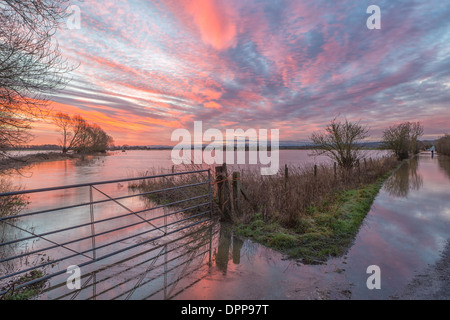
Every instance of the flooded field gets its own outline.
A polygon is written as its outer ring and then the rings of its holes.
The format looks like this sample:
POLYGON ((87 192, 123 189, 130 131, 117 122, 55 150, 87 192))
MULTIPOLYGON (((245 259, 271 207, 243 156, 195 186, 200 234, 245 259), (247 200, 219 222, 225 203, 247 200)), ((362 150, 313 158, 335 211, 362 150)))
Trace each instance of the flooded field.
MULTIPOLYGON (((93 264, 84 264, 93 257, 89 254, 58 263, 48 263, 47 272, 61 272, 46 284, 46 291, 39 299, 299 299, 386 299, 398 297, 415 276, 437 262, 450 236, 450 158, 424 153, 402 165, 385 184, 377 197, 352 246, 344 257, 330 259, 325 265, 305 265, 286 258, 281 254, 249 240, 236 237, 229 226, 213 219, 150 242, 151 237, 145 234, 127 239, 116 246, 115 250, 128 247, 132 249, 108 257, 108 251, 97 250, 96 255, 107 257, 93 264), (75 293, 66 287, 66 270, 69 265, 84 265, 81 269, 83 290, 75 293), (378 265, 381 271, 381 290, 369 290, 366 285, 367 269, 371 265, 378 265)), ((158 151, 148 153, 131 151, 114 155, 83 160, 68 160, 36 164, 19 175, 13 177, 14 184, 30 189, 131 177, 146 170, 145 159, 152 163, 152 168, 158 167, 170 171, 170 152, 158 151)), ((15 224, 26 231, 11 228, 6 231, 10 239, 29 235, 30 231, 36 233, 50 232, 57 225, 63 225, 70 219, 82 224, 90 222, 89 209, 81 208, 61 214, 49 214, 43 219, 22 218, 15 224)), ((81 189, 61 191, 31 195, 28 200, 33 211, 62 205, 69 206, 89 199, 89 191, 81 189)), ((121 200, 122 207, 115 202, 95 206, 96 218, 106 219, 124 211, 124 206, 135 211, 156 205, 141 197, 121 200)), ((314 163, 318 159, 311 159, 305 151, 286 150, 280 157, 280 163, 314 163)), ((48 239, 34 239, 21 246, 2 247, 3 255, 24 250, 35 250, 44 244, 49 245, 48 239)), ((118 183, 99 189, 109 196, 132 193, 126 185, 118 183)), ((75 246, 67 245, 66 252, 79 252, 92 245, 91 238, 75 246)), ((29 263, 35 263, 43 259, 52 259, 52 251, 45 256, 37 253, 29 263)), ((56 242, 67 241, 67 236, 57 235, 49 240, 56 242)), ((112 239, 96 237, 97 246, 112 239)), ((96 192, 93 199, 105 199, 104 193, 96 192)), ((137 235, 143 226, 136 226, 131 232, 137 235)), ((87 226, 83 232, 88 236, 91 231, 87 226)), ((119 236, 124 237, 125 233, 121 231, 119 236)), ((162 208, 158 214, 165 214, 162 208)))

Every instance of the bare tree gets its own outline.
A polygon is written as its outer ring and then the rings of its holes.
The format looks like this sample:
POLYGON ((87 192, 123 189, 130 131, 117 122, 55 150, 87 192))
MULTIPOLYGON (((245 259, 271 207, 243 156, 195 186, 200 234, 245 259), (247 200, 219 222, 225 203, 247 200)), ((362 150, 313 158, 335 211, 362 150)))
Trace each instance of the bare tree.
POLYGON ((311 139, 315 146, 314 154, 321 155, 326 155, 336 162, 340 167, 348 170, 355 166, 362 157, 361 150, 361 141, 368 137, 368 129, 360 124, 359 122, 350 122, 346 119, 342 123, 333 118, 330 124, 326 127, 325 132, 317 133, 312 134, 311 139))
POLYGON ((59 142, 61 143, 62 148, 62 152, 65 153, 68 151, 68 143, 72 135, 70 130, 71 128, 72 121, 71 117, 67 114, 60 112, 59 112, 53 117, 53 121, 59 129, 62 135, 62 137, 59 142))
POLYGON ((418 138, 423 135, 424 129, 419 122, 412 123, 410 122, 405 122, 396 126, 392 126, 383 132, 383 146, 384 148, 392 150, 396 156, 398 160, 403 160, 408 158, 410 153, 414 154, 418 152, 418 138))
POLYGON ((53 122, 58 128, 62 135, 59 141, 62 147, 62 152, 65 153, 70 150, 74 150, 85 144, 88 137, 88 130, 89 126, 85 119, 79 115, 71 116, 62 112, 58 112, 53 118, 53 122))
POLYGON ((67 16, 66 10, 68 5, 68 0, 0 0, 0 138, 0 156, 3 150, 30 140, 29 129, 34 118, 46 115, 49 99, 47 95, 64 86, 68 80, 65 76, 72 68, 62 56, 57 44, 53 39, 53 35, 67 16))
POLYGON ((108 149, 107 148, 113 144, 113 138, 106 133, 101 127, 95 124, 94 125, 90 125, 88 131, 89 135, 89 139, 87 144, 85 146, 88 152, 104 152, 108 149))
POLYGON ((83 144, 86 139, 86 132, 88 125, 86 121, 81 116, 77 115, 76 115, 71 118, 71 122, 70 123, 72 132, 71 135, 71 139, 67 149, 70 150, 78 148, 79 149, 83 144))
POLYGON ((53 121, 59 129, 62 135, 61 141, 63 153, 65 153, 70 150, 80 153, 99 152, 105 152, 109 146, 113 145, 113 138, 106 133, 101 127, 95 124, 90 124, 82 117, 78 115, 71 117, 67 114, 59 112, 54 116, 53 121))
POLYGON ((419 123, 421 122, 412 122, 414 123, 410 123, 410 136, 411 144, 410 149, 411 153, 415 154, 419 153, 419 147, 418 138, 422 136, 424 133, 424 127, 419 123))

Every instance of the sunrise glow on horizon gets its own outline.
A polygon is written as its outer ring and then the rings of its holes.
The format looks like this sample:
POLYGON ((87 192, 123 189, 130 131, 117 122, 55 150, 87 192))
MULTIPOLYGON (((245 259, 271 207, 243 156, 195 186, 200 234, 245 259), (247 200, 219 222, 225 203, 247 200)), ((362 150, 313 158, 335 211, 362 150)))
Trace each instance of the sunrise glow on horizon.
MULTIPOLYGON (((121 1, 106 1, 72 2, 80 8, 81 25, 79 29, 62 28, 56 36, 64 56, 78 68, 71 73, 72 80, 67 87, 51 97, 53 110, 79 115, 100 126, 113 137, 117 145, 171 145, 171 133, 178 128, 192 129, 194 121, 202 121, 204 126, 218 129, 247 128, 280 129, 280 141, 307 141, 312 132, 321 129, 337 115, 358 121, 370 127, 371 140, 378 140, 386 127, 405 121, 420 121, 426 130, 423 139, 434 139, 450 131, 450 7, 442 1, 400 1, 262 0, 189 0, 121 1), (366 28, 367 7, 373 4, 380 6, 382 27, 379 31, 366 28)), ((33 144, 57 144, 58 134, 51 121, 35 123, 33 144)))

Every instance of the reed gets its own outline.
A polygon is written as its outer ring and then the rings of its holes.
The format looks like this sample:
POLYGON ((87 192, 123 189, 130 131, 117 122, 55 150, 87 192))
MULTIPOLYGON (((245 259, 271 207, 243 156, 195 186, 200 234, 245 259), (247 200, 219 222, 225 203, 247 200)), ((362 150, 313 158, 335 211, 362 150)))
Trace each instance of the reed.
POLYGON ((386 157, 376 160, 367 160, 350 170, 336 168, 332 165, 307 165, 295 167, 288 167, 288 177, 286 173, 286 168, 281 169, 275 176, 262 176, 253 171, 249 171, 241 174, 242 187, 246 193, 248 201, 242 201, 242 215, 235 218, 242 222, 248 222, 255 213, 261 213, 265 221, 275 220, 285 227, 295 228, 303 218, 307 218, 312 212, 313 208, 330 200, 334 194, 347 190, 355 189, 374 182, 398 165, 398 161, 391 157, 386 157))

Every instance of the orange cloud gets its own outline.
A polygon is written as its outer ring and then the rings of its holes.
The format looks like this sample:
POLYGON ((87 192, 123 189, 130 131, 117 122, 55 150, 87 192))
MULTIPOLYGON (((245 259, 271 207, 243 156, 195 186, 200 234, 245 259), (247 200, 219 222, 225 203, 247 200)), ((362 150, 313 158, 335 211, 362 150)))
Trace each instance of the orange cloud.
POLYGON ((205 102, 204 105, 205 108, 215 109, 219 109, 222 107, 219 104, 213 101, 208 101, 210 102, 205 102))
POLYGON ((237 32, 236 21, 236 14, 224 1, 216 0, 183 0, 182 3, 187 13, 192 16, 196 25, 199 29, 203 41, 218 50, 226 49, 234 44, 235 39, 237 32))

